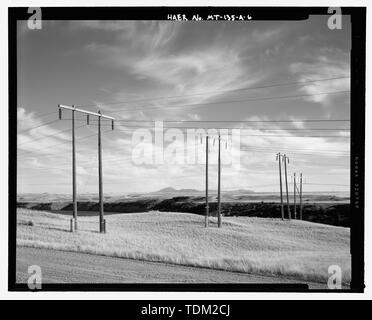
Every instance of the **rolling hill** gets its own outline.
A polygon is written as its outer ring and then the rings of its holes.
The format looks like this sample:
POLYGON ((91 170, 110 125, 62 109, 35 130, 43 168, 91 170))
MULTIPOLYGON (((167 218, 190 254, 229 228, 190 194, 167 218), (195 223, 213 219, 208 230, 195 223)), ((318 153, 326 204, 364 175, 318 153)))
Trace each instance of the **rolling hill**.
POLYGON ((215 219, 211 218, 211 228, 204 229, 204 218, 198 215, 179 213, 167 213, 155 212, 111 215, 106 217, 107 223, 107 234, 98 233, 98 217, 79 217, 79 232, 69 233, 69 216, 25 209, 17 209, 17 245, 22 246, 89 253, 93 254, 162 262, 265 275, 286 276, 301 280, 316 281, 326 283, 328 276, 328 266, 339 265, 343 272, 343 282, 347 285, 350 279, 349 229, 301 221, 283 221, 271 218, 227 217, 223 218, 223 228, 217 228, 215 219))

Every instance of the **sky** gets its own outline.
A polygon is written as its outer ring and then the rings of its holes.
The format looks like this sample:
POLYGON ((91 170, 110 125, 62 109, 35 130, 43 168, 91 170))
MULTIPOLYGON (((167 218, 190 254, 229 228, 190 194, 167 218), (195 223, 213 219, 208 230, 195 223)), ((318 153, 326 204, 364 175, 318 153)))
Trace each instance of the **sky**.
MULTIPOLYGON (((165 140, 162 146, 169 151, 184 152, 197 148, 202 161, 206 135, 188 142, 171 138, 174 133, 184 133, 187 128, 226 128, 240 130, 240 146, 235 145, 228 136, 222 142, 222 190, 247 189, 259 192, 279 192, 279 182, 277 153, 288 154, 288 174, 291 186, 293 173, 304 175, 304 191, 349 191, 349 183, 350 69, 351 26, 349 16, 343 16, 342 30, 329 30, 327 24, 328 16, 310 16, 309 20, 301 21, 190 22, 168 21, 43 21, 41 30, 29 30, 25 21, 19 21, 17 37, 17 90, 18 142, 17 169, 18 193, 71 193, 71 111, 62 111, 62 120, 58 120, 58 104, 69 105, 115 117, 115 129, 111 130, 110 122, 103 120, 102 135, 104 193, 151 192, 165 187, 205 189, 205 163, 200 162, 193 164, 174 161, 161 163, 138 163, 132 156, 138 145, 133 143, 138 135, 146 131, 147 136, 154 137, 154 121, 164 121, 165 140)), ((92 117, 88 127, 84 115, 76 113, 77 186, 79 194, 98 192, 97 123, 92 117)), ((210 130, 210 159, 209 176, 211 189, 217 189, 217 156, 216 131, 210 130)), ((152 147, 154 154, 164 154, 154 140, 143 141, 141 146, 152 147)))

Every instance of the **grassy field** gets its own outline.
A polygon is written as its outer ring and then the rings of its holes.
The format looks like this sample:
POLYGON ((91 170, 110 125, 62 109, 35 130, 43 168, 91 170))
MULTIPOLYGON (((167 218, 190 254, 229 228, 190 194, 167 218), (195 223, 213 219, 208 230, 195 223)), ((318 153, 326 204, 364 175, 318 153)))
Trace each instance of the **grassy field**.
POLYGON ((339 265, 343 272, 343 284, 349 284, 350 277, 349 229, 301 221, 283 221, 276 219, 244 217, 227 217, 223 219, 223 229, 216 228, 216 221, 212 219, 211 228, 204 229, 204 217, 192 214, 156 212, 112 215, 106 217, 107 225, 107 234, 99 234, 98 229, 98 217, 79 217, 79 232, 69 233, 70 217, 46 212, 17 209, 17 245, 89 253, 117 257, 129 258, 211 268, 224 270, 290 277, 311 281, 326 282, 328 278, 328 266, 339 265))

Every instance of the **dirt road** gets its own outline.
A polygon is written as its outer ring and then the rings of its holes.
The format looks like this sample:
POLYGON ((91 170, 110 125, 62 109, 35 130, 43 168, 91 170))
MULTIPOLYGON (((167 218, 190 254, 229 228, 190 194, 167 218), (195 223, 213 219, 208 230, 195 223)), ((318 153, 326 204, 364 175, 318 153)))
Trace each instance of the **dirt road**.
MULTIPOLYGON (((217 270, 143 261, 109 257, 81 253, 60 251, 22 247, 17 247, 17 262, 16 269, 17 283, 27 283, 28 276, 28 266, 33 265, 37 265, 41 267, 42 271, 42 279, 43 283, 298 283, 298 281, 291 279, 273 277, 222 271, 217 270)), ((324 284, 314 283, 309 283, 310 288, 324 288, 324 284)))

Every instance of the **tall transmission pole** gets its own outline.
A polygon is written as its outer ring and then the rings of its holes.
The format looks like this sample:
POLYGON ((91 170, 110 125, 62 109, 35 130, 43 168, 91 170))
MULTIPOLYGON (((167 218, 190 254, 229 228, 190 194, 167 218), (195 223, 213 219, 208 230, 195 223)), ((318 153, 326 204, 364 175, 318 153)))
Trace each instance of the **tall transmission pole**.
POLYGON ((218 141, 218 182, 218 227, 221 228, 222 226, 221 207, 221 137, 219 134, 218 141))
POLYGON ((75 119, 74 121, 75 112, 79 112, 87 115, 87 124, 89 124, 89 115, 96 116, 98 117, 98 145, 99 167, 99 212, 99 228, 101 233, 106 232, 106 227, 104 218, 103 201, 103 193, 102 170, 102 156, 101 133, 101 118, 107 119, 111 120, 112 126, 112 131, 114 128, 114 118, 106 115, 101 114, 99 110, 97 113, 77 108, 73 105, 73 106, 58 105, 60 118, 61 118, 61 109, 72 110, 72 121, 73 125, 72 136, 73 146, 72 150, 73 156, 72 155, 73 169, 73 219, 71 222, 71 231, 76 230, 77 228, 77 213, 76 190, 76 167, 75 134, 75 119))
MULTIPOLYGON (((75 137, 75 110, 72 110, 72 172, 73 178, 72 176, 73 200, 73 217, 70 222, 70 229, 72 233, 78 229, 77 222, 77 206, 76 185, 76 158, 75 137)), ((61 117, 61 112, 60 114, 60 119, 61 117)))
MULTIPOLYGON (((100 233, 105 233, 106 231, 106 225, 104 217, 103 196, 102 174, 102 155, 101 134, 101 117, 98 117, 98 161, 99 169, 98 167, 99 179, 99 219, 100 233)), ((98 111, 99 115, 100 114, 102 112, 98 111)))
POLYGON ((209 137, 207 134, 206 139, 206 204, 205 221, 205 226, 207 229, 209 222, 209 210, 208 193, 208 162, 209 144, 209 137))
POLYGON ((302 184, 303 176, 301 172, 300 175, 300 220, 302 220, 302 209, 303 211, 302 204, 302 184))
POLYGON ((285 153, 283 156, 283 160, 285 169, 285 174, 286 192, 287 204, 288 214, 288 218, 291 219, 291 214, 289 200, 288 186, 287 169, 287 161, 289 164, 289 158, 288 158, 285 153))
POLYGON ((281 217, 283 221, 284 219, 284 209, 283 198, 282 181, 282 174, 281 165, 282 157, 281 153, 278 153, 276 156, 276 160, 278 160, 279 166, 280 190, 281 208, 281 217))
MULTIPOLYGON (((68 108, 71 110, 72 114, 71 121, 72 119, 72 212, 72 217, 70 220, 70 231, 72 232, 77 231, 78 227, 77 220, 77 206, 76 185, 76 157, 75 136, 75 107, 73 106, 68 108)), ((62 110, 60 106, 59 107, 59 120, 62 120, 62 110)))
POLYGON ((296 174, 295 172, 293 177, 294 179, 294 219, 298 218, 297 217, 296 214, 297 216, 296 209, 296 186, 297 188, 296 183, 296 174))

